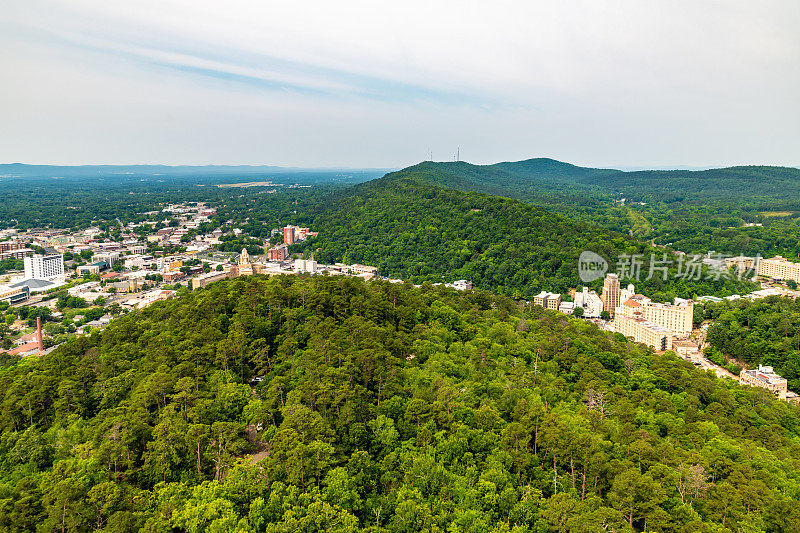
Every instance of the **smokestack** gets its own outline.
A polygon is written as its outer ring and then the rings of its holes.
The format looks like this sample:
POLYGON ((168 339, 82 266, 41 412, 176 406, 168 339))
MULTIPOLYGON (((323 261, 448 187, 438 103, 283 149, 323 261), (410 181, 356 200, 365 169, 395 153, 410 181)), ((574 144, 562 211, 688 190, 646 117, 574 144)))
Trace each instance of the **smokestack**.
POLYGON ((40 353, 43 351, 43 339, 42 334, 41 317, 37 317, 37 335, 38 349, 40 353))

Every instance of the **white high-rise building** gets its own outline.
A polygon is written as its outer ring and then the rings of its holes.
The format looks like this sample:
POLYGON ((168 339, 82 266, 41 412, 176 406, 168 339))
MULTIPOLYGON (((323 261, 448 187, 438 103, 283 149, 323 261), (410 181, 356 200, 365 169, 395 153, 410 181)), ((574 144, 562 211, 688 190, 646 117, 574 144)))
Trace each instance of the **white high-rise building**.
POLYGON ((590 318, 598 318, 604 309, 602 300, 595 291, 589 291, 588 287, 583 287, 582 292, 574 294, 574 302, 576 307, 580 307, 584 310, 583 317, 590 318))
POLYGON ((64 281, 65 277, 64 263, 62 254, 54 254, 52 255, 37 255, 30 257, 24 257, 24 263, 25 277, 28 279, 36 279, 50 281, 64 281))

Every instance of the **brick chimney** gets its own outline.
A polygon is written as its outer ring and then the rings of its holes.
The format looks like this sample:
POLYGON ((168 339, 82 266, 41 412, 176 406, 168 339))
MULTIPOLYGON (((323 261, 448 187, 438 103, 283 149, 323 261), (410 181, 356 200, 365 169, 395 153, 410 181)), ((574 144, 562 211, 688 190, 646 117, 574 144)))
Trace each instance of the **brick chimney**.
POLYGON ((43 339, 42 334, 41 317, 37 317, 37 337, 38 349, 40 353, 43 351, 43 339))

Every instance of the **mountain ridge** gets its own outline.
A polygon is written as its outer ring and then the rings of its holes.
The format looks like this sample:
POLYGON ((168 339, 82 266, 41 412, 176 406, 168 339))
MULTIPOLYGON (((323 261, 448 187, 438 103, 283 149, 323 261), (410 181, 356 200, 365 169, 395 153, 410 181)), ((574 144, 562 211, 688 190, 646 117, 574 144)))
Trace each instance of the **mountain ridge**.
MULTIPOLYGON (((438 162, 424 161, 396 172, 416 172, 421 176, 427 175, 435 184, 460 190, 479 192, 529 201, 541 196, 554 197, 603 196, 607 198, 625 196, 635 200, 654 202, 685 201, 691 203, 730 201, 774 201, 783 204, 800 204, 800 168, 763 165, 737 166, 703 170, 650 170, 628 171, 582 167, 548 158, 533 158, 515 162, 504 162, 487 165, 476 165, 461 161, 453 162, 438 162)), ((391 179, 395 172, 383 176, 391 179)))

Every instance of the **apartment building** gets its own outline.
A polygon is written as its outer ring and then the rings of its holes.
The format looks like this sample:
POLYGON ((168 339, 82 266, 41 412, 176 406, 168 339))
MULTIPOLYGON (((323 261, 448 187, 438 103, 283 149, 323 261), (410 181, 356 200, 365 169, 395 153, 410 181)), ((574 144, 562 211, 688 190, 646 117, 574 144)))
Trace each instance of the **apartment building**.
POLYGON ((672 349, 672 335, 670 330, 658 325, 643 318, 626 316, 618 313, 614 318, 613 325, 615 331, 622 334, 627 337, 631 337, 635 341, 649 346, 658 351, 664 351, 672 349))
POLYGON ((558 310, 561 303, 561 295, 557 293, 552 293, 545 291, 543 291, 535 296, 534 297, 534 305, 540 306, 549 309, 558 310))
POLYGON ((11 240, 5 241, 0 242, 0 253, 7 252, 14 250, 24 249, 25 247, 22 242, 18 239, 11 240))
POLYGON ((33 250, 28 248, 20 248, 18 249, 12 249, 5 251, 0 252, 0 260, 13 259, 18 259, 16 260, 24 259, 29 253, 33 253, 33 250))
POLYGON ((677 337, 687 337, 691 334, 693 325, 693 302, 689 301, 685 301, 678 304, 660 303, 650 303, 643 306, 642 313, 644 318, 669 330, 677 337))
POLYGON ((787 260, 780 255, 770 259, 762 259, 758 261, 757 270, 758 276, 781 280, 793 280, 800 283, 800 263, 794 263, 787 260))
POLYGON ((740 384, 765 388, 769 390, 779 399, 786 400, 788 391, 787 384, 787 380, 774 372, 773 367, 759 365, 757 369, 747 370, 743 370, 740 374, 740 384))
POLYGON ((283 228, 283 234, 284 244, 291 245, 295 244, 295 235, 297 227, 295 226, 287 226, 283 228))
POLYGON ((281 261, 285 260, 288 256, 288 247, 286 244, 282 244, 268 249, 267 256, 269 261, 281 261))

